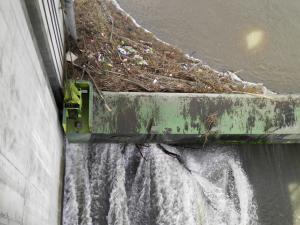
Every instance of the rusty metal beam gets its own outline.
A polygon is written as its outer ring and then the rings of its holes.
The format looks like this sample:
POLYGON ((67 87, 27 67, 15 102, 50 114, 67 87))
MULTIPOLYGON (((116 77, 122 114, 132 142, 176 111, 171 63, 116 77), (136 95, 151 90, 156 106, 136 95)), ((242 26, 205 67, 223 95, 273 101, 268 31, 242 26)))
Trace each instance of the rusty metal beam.
MULTIPOLYGON (((104 92, 106 100, 112 110, 111 112, 107 111, 102 102, 94 98, 93 121, 93 125, 91 135, 88 141, 95 142, 115 142, 138 143, 152 142, 167 143, 201 143, 205 142, 228 143, 300 143, 300 95, 276 95, 265 97, 240 94, 201 94, 179 93, 132 93, 104 92)), ((81 139, 75 138, 75 142, 81 139)), ((83 140, 87 141, 87 137, 83 140)))

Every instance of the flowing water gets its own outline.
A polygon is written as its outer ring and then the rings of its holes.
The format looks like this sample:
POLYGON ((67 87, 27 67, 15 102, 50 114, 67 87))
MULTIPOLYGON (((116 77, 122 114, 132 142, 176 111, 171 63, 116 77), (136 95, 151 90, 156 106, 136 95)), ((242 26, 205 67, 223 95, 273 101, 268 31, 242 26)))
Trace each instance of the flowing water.
POLYGON ((213 67, 222 70, 239 71, 238 75, 248 81, 263 83, 272 90, 284 93, 300 93, 300 47, 299 43, 300 37, 300 0, 232 0, 228 1, 222 0, 118 0, 121 6, 129 13, 144 27, 151 31, 163 40, 177 46, 183 50, 201 59, 213 67))
POLYGON ((300 225, 300 149, 299 145, 267 145, 255 146, 251 145, 247 146, 238 146, 239 157, 249 181, 253 188, 254 195, 257 203, 257 212, 260 224, 263 225, 300 225))
POLYGON ((107 225, 206 225, 300 225, 300 162, 299 146, 261 146, 254 149, 253 146, 225 147, 193 147, 195 148, 165 146, 168 150, 181 156, 181 162, 164 152, 154 144, 144 147, 139 150, 134 146, 130 145, 126 147, 120 144, 73 144, 67 146, 66 157, 66 168, 63 221, 63 225, 107 225))
POLYGON ((257 208, 252 188, 242 167, 237 152, 223 148, 212 148, 205 151, 186 150, 165 146, 168 150, 181 156, 181 163, 175 158, 165 153, 154 144, 139 149, 132 145, 126 146, 119 144, 97 144, 89 146, 85 144, 68 145, 67 149, 64 212, 64 225, 88 224, 111 225, 214 225, 258 225, 257 208))

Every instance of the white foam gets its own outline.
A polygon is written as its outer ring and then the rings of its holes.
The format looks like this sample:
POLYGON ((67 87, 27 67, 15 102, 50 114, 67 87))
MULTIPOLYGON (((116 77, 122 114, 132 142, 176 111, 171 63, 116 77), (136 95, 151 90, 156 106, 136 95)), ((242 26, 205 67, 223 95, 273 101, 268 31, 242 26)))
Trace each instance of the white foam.
POLYGON ((253 225, 257 224, 256 206, 252 189, 239 161, 231 151, 227 152, 218 149, 213 151, 197 152, 184 151, 166 146, 167 149, 182 155, 192 172, 191 174, 177 159, 164 153, 154 144, 140 150, 144 156, 132 145, 125 147, 119 144, 98 144, 91 147, 84 145, 72 145, 67 148, 66 186, 64 204, 64 225, 74 224, 145 225, 161 224, 168 225, 223 225, 253 225))

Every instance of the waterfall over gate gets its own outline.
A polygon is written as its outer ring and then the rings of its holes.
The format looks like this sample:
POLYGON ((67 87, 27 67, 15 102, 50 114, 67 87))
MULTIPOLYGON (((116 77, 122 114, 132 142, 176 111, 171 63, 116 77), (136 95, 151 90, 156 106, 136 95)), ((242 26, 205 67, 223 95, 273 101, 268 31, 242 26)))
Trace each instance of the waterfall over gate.
POLYGON ((124 146, 123 144, 96 144, 92 145, 82 144, 70 144, 67 148, 64 206, 64 225, 85 224, 103 225, 107 224, 122 225, 152 225, 156 224, 175 225, 196 225, 200 224, 207 225, 238 225, 258 224, 255 202, 252 189, 244 172, 240 165, 239 158, 236 153, 225 148, 211 149, 205 151, 195 150, 184 150, 168 146, 163 146, 169 151, 181 156, 182 161, 163 152, 157 145, 153 144, 139 148, 133 145, 124 146))

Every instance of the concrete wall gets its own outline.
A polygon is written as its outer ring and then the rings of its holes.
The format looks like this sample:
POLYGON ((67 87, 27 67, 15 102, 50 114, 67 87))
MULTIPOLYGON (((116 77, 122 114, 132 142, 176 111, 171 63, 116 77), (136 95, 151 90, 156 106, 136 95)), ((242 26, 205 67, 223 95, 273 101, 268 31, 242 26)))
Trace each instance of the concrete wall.
POLYGON ((0 7, 0 114, 0 224, 56 225, 61 223, 61 205, 63 177, 62 161, 63 155, 63 138, 55 102, 49 83, 45 67, 38 51, 37 45, 32 34, 32 30, 23 0, 0 0, 0 7))
POLYGON ((63 81, 63 77, 64 47, 64 32, 63 11, 63 7, 61 4, 62 0, 23 0, 25 3, 26 9, 32 28, 32 33, 35 37, 38 49, 51 85, 53 93, 57 103, 60 105, 62 104, 62 97, 61 86, 63 81))
MULTIPOLYGON (((42 19, 41 23, 42 23, 45 29, 48 44, 50 47, 51 56, 54 62, 55 66, 55 75, 56 75, 60 85, 62 84, 63 63, 64 55, 64 31, 63 16, 62 14, 63 12, 61 4, 61 0, 28 0, 32 3, 36 2, 39 8, 38 9, 41 13, 42 19)), ((30 18, 33 12, 29 9, 28 13, 30 18)), ((33 22, 33 29, 35 25, 33 22)), ((37 32, 41 32, 38 29, 37 32)), ((40 48, 44 48, 41 45, 40 48)))

